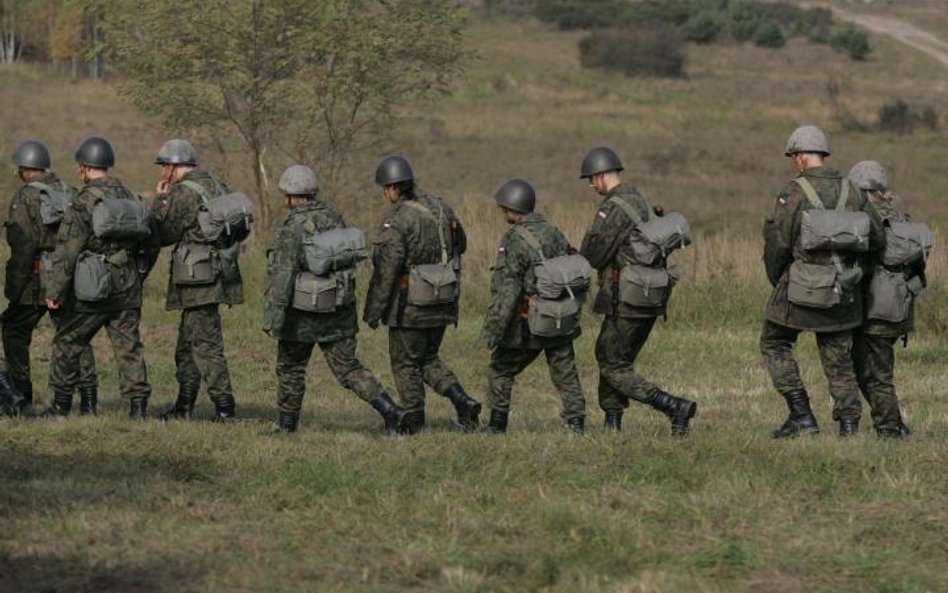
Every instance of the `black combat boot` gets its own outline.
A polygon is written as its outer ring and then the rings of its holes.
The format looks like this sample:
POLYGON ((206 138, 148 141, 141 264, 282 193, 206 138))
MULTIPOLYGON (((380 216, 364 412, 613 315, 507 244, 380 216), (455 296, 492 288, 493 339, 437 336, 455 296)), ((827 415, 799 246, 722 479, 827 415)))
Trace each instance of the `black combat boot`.
POLYGON ((485 430, 487 433, 494 434, 506 434, 509 414, 510 413, 491 409, 490 418, 487 426, 485 430))
POLYGON ((584 434, 584 425, 585 427, 584 417, 575 417, 567 420, 567 426, 570 431, 576 435, 580 435, 584 434))
MULTIPOLYGON (((33 396, 33 385, 31 381, 12 380, 12 384, 15 391, 13 400, 14 413, 21 415, 32 415, 33 396), (18 395, 19 399, 14 396, 18 395)), ((3 378, 0 378, 1 383, 3 378)))
POLYGON ((294 433, 297 429, 300 413, 297 411, 284 411, 280 410, 278 417, 278 427, 280 431, 287 433, 294 433))
POLYGON ((383 392, 373 401, 369 404, 382 416, 384 423, 384 430, 390 434, 408 434, 408 427, 407 423, 409 414, 402 408, 396 405, 388 394, 383 392))
POLYGON ((789 409, 789 416, 782 426, 772 432, 772 437, 776 439, 788 438, 796 436, 800 433, 819 433, 819 427, 810 407, 808 396, 804 390, 784 396, 789 409))
POLYGON ((52 405, 43 412, 42 416, 46 418, 56 418, 68 416, 71 410, 73 397, 72 398, 72 393, 60 392, 55 392, 52 405))
POLYGON ((672 435, 677 436, 686 436, 689 432, 689 424, 692 417, 696 414, 697 406, 695 402, 686 399, 673 396, 663 391, 658 390, 650 403, 652 407, 666 415, 671 421, 671 427, 672 435))
POLYGON ((224 423, 232 421, 236 418, 236 402, 233 394, 225 394, 211 398, 215 408, 215 414, 211 422, 224 423))
POLYGON ((859 419, 845 419, 839 421, 839 437, 845 438, 854 436, 858 433, 859 419))
POLYGON ((97 415, 97 397, 98 395, 96 386, 79 387, 80 402, 79 415, 97 415))
POLYGON ((147 398, 138 398, 130 400, 129 418, 131 421, 144 422, 147 417, 147 412, 148 402, 147 398))
POLYGON ((623 412, 620 410, 605 410, 604 428, 608 431, 613 431, 617 432, 621 431, 621 424, 623 412))
POLYGON ((460 384, 455 384, 448 388, 444 395, 452 402, 457 414, 457 423, 464 431, 469 433, 476 431, 479 425, 479 417, 482 407, 480 403, 468 396, 460 384))
POLYGON ((18 387, 5 370, 0 370, 0 416, 4 415, 13 416, 17 415, 22 409, 26 408, 24 393, 18 387))
POLYGON ((426 425, 426 414, 424 409, 414 411, 405 413, 404 426, 399 430, 399 434, 408 435, 415 435, 421 433, 424 429, 426 425))
POLYGON ((196 399, 201 385, 183 384, 179 384, 179 391, 174 405, 161 414, 161 420, 181 419, 188 420, 192 418, 196 399))

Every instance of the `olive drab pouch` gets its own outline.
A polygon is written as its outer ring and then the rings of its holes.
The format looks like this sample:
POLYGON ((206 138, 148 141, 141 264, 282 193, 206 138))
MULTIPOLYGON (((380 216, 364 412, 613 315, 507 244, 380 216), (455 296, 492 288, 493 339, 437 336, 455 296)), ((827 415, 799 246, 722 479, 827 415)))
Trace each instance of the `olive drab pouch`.
POLYGON ((202 243, 182 243, 172 252, 172 282, 176 285, 182 286, 195 285, 206 285, 215 283, 221 271, 220 259, 217 249, 211 245, 202 243))
POLYGON ((29 186, 40 190, 41 194, 40 203, 40 216, 42 224, 46 226, 51 226, 58 225, 64 216, 65 208, 70 205, 74 196, 65 183, 60 182, 60 188, 54 188, 47 184, 40 182, 30 182, 29 186))
POLYGON ((788 299, 794 304, 814 308, 831 308, 841 303, 840 289, 837 285, 838 270, 836 265, 812 264, 796 260, 791 264, 789 272, 788 299))
POLYGON ((879 320, 896 323, 901 323, 909 317, 912 302, 914 297, 902 273, 888 270, 880 265, 873 272, 869 285, 866 303, 866 319, 879 320))
POLYGON ((458 298, 460 286, 457 274, 452 265, 449 253, 449 248, 445 233, 446 222, 443 208, 439 203, 437 216, 426 207, 414 201, 404 201, 405 205, 416 209, 426 216, 435 220, 437 225, 441 252, 441 263, 415 264, 408 267, 408 285, 406 299, 407 304, 419 307, 443 305, 452 303, 458 298))
POLYGON ((108 299, 112 293, 112 276, 105 255, 93 253, 89 251, 84 251, 79 254, 75 268, 73 282, 73 288, 76 298, 81 301, 90 302, 95 302, 108 299))
POLYGON ((591 284, 593 269, 586 258, 578 254, 563 255, 552 258, 545 258, 540 243, 532 233, 524 226, 516 226, 516 230, 538 254, 541 261, 534 266, 534 273, 536 280, 536 295, 545 299, 557 299, 566 297, 583 299, 591 284))
POLYGON ((223 283, 228 284, 239 282, 242 280, 239 267, 240 243, 233 243, 232 245, 217 249, 221 272, 221 279, 223 283))
POLYGON ((635 264, 627 264, 620 270, 619 279, 618 295, 620 302, 633 307, 646 308, 656 308, 664 306, 668 299, 674 279, 665 268, 658 268, 635 264))
POLYGON ((134 258, 130 256, 128 251, 124 250, 120 250, 110 255, 106 256, 105 260, 111 276, 111 294, 115 295, 123 293, 131 288, 138 282, 139 278, 137 270, 137 263, 134 258))
POLYGON ((136 197, 132 199, 107 197, 102 197, 95 204, 92 211, 92 220, 93 232, 96 237, 107 239, 142 239, 150 236, 150 213, 148 205, 136 197))
POLYGON ((317 275, 325 275, 336 270, 341 270, 351 268, 368 257, 365 237, 360 229, 352 227, 334 229, 327 231, 313 233, 303 238, 304 254, 308 270, 317 275))
POLYGON ((536 296, 529 299, 527 318, 528 328, 533 335, 541 337, 560 337, 573 335, 580 323, 582 300, 570 297, 551 299, 536 296))
POLYGON ((804 192, 812 208, 802 212, 799 239, 801 248, 806 251, 826 251, 863 253, 869 250, 870 216, 864 212, 851 212, 845 210, 849 193, 850 183, 848 179, 844 179, 841 188, 840 195, 834 210, 830 211, 826 209, 812 185, 805 177, 799 177, 794 179, 804 192))
POLYGON ((889 267, 908 265, 927 260, 932 248, 932 230, 923 223, 916 223, 904 221, 888 221, 885 228, 885 247, 882 257, 882 263, 889 267))
POLYGON ((303 271, 298 274, 294 282, 294 288, 292 308, 302 311, 317 313, 329 313, 355 303, 355 270, 347 270, 320 276, 308 271, 303 271))
POLYGON ((244 240, 249 236, 254 217, 252 202, 248 196, 239 192, 225 193, 221 187, 216 195, 212 195, 201 185, 191 180, 182 180, 182 184, 196 192, 202 198, 202 204, 198 213, 198 221, 200 229, 205 241, 227 246, 244 240))

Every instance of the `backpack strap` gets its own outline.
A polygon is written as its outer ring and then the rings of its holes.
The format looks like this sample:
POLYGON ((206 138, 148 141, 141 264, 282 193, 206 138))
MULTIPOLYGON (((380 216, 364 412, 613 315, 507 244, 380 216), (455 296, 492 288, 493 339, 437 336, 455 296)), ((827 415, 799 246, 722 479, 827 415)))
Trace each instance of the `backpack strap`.
POLYGON ((850 193, 850 179, 847 177, 843 177, 842 184, 840 194, 835 210, 838 212, 843 212, 850 193))
POLYGON ((803 191, 809 203, 816 209, 826 209, 823 203, 815 189, 809 181, 809 180, 804 177, 795 177, 793 180, 803 191))
POLYGON ((611 197, 607 201, 608 203, 612 203, 620 207, 621 210, 637 225, 642 223, 643 219, 635 207, 627 201, 616 195, 611 197))
MULTIPOLYGON (((801 187, 809 202, 817 209, 825 209, 825 207, 811 183, 804 177, 798 177, 793 180, 801 187)), ((844 178, 844 182, 840 194, 835 210, 841 213, 849 194, 849 187, 850 183, 848 178, 844 178)), ((841 259, 838 253, 834 251, 831 254, 833 264, 841 276, 844 272, 844 267, 841 259)))
POLYGON ((192 180, 182 180, 180 183, 185 186, 199 194, 201 198, 204 205, 206 206, 212 198, 202 186, 192 180))
POLYGON ((542 250, 542 247, 539 241, 533 233, 529 229, 522 225, 516 225, 515 229, 527 243, 530 247, 534 249, 538 252, 541 262, 546 259, 542 250))
POLYGON ((415 200, 409 199, 401 201, 403 204, 412 208, 422 213, 435 220, 437 225, 440 245, 441 249, 441 260, 442 265, 447 265, 448 261, 448 254, 447 243, 444 231, 444 211, 443 206, 439 203, 437 216, 428 208, 415 200))

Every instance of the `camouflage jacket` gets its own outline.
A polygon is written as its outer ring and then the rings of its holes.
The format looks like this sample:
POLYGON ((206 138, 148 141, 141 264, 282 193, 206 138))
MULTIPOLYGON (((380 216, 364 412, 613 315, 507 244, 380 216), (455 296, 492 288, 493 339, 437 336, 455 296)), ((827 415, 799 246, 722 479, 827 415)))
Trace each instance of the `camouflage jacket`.
MULTIPOLYGON (((862 328, 862 332, 867 335, 886 337, 897 337, 914 331, 914 300, 906 320, 898 323, 875 319, 865 321, 862 328)), ((910 218, 898 209, 898 197, 890 194, 886 198, 874 200, 868 199, 868 210, 872 218, 884 229, 888 221, 906 221, 910 218)), ((903 266, 902 271, 906 280, 918 277, 923 287, 927 282, 925 275, 925 261, 909 266, 903 266)), ((864 287, 868 290, 871 275, 877 265, 881 265, 881 250, 869 255, 866 268, 867 275, 864 287)))
MULTIPOLYGON (((157 196, 152 205, 152 212, 158 231, 161 246, 174 245, 176 250, 181 244, 205 242, 198 223, 198 213, 203 203, 202 195, 182 182, 190 181, 200 185, 209 195, 214 196, 230 192, 227 186, 206 171, 196 169, 187 173, 180 182, 171 185, 168 192, 157 196)), ((204 285, 176 285, 173 281, 169 265, 166 306, 169 310, 190 308, 217 303, 232 305, 243 303, 243 287, 239 272, 228 274, 219 274, 214 284, 204 285)), ((228 252, 234 256, 235 265, 238 246, 228 252)))
POLYGON ((485 316, 481 337, 491 348, 498 346, 506 348, 540 349, 564 343, 579 336, 579 328, 574 335, 554 338, 541 338, 530 333, 524 312, 526 299, 536 294, 536 279, 534 269, 541 260, 538 251, 531 247, 517 228, 522 226, 530 231, 540 244, 545 258, 557 257, 574 251, 558 228, 545 220, 540 214, 531 213, 525 215, 504 234, 497 250, 497 260, 491 271, 491 299, 485 316))
MULTIPOLYGON (((619 301, 617 284, 618 272, 626 263, 635 263, 630 243, 630 236, 636 232, 638 221, 632 220, 622 207, 611 201, 614 197, 631 205, 640 216, 641 221, 648 221, 652 215, 651 209, 647 201, 634 187, 619 185, 606 194, 598 209, 596 217, 585 233, 581 246, 580 252, 598 272, 599 280, 599 288, 593 306, 594 313, 627 318, 645 318, 656 317, 664 314, 665 307, 646 308, 630 306, 619 301)), ((665 266, 667 262, 662 261, 659 266, 665 266)))
POLYGON ((279 231, 273 248, 268 251, 268 285, 264 302, 264 330, 277 340, 309 343, 330 342, 355 335, 357 331, 356 303, 330 313, 305 312, 292 308, 295 279, 300 272, 306 270, 303 242, 304 237, 315 232, 322 232, 346 226, 343 217, 318 198, 292 209, 279 231))
POLYGON ((451 208, 440 198, 420 193, 413 198, 407 197, 395 203, 379 228, 373 247, 373 272, 367 294, 363 319, 368 323, 381 322, 393 327, 423 328, 445 326, 456 322, 458 317, 458 303, 420 307, 405 303, 407 289, 403 279, 412 265, 442 263, 442 253, 439 231, 439 208, 443 210, 442 228, 448 255, 456 272, 460 274, 460 259, 467 247, 466 235, 460 222, 451 208))
POLYGON ((91 181, 79 191, 66 211, 57 234, 56 245, 50 259, 50 268, 44 272, 46 283, 46 297, 60 301, 64 307, 82 312, 100 313, 139 308, 142 304, 142 285, 157 256, 157 234, 153 228, 151 236, 144 240, 123 239, 119 240, 103 239, 95 236, 92 229, 92 211, 95 204, 101 199, 108 197, 121 199, 140 200, 139 196, 127 189, 118 178, 106 177, 91 181), (76 301, 72 290, 73 276, 78 257, 84 250, 109 256, 113 282, 113 294, 105 300, 93 302, 76 301))
MULTIPOLYGON (((807 252, 800 247, 799 240, 802 212, 812 208, 800 186, 791 180, 778 195, 773 214, 764 221, 764 262, 768 277, 774 288, 766 307, 766 319, 779 325, 796 329, 823 332, 847 330, 862 325, 862 291, 855 291, 851 300, 831 308, 821 309, 795 305, 788 299, 789 269, 793 261, 832 265, 832 252, 807 252)), ((838 171, 824 167, 814 167, 799 174, 809 181, 826 209, 834 209, 840 196, 843 179, 838 171)), ((847 211, 868 211, 868 203, 864 195, 851 185, 846 206, 847 211)), ((870 249, 875 250, 883 244, 884 236, 880 224, 873 219, 871 226, 870 249)), ((844 265, 863 264, 862 258, 854 254, 839 254, 844 265)))
MULTIPOLYGON (((50 252, 55 248, 58 225, 43 225, 40 210, 42 190, 25 183, 13 197, 10 203, 8 218, 5 224, 7 241, 10 248, 10 256, 6 266, 5 295, 10 302, 25 305, 45 306, 44 297, 41 291, 38 263, 40 252, 50 252)), ((53 172, 44 172, 30 183, 38 182, 57 189, 65 185, 53 172)), ((74 188, 65 186, 71 192, 75 192, 74 188)))

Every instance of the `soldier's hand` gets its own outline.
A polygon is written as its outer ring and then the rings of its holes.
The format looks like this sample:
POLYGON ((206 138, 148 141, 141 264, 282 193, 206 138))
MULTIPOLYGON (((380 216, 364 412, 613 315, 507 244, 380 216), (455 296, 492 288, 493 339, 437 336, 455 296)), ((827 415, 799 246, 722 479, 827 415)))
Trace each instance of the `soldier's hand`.
POLYGON ((163 178, 156 186, 156 193, 161 194, 168 193, 170 186, 169 182, 163 178))
POLYGON ((55 310, 59 309, 60 305, 59 301, 56 299, 51 299, 47 298, 45 300, 47 308, 51 310, 55 310))

